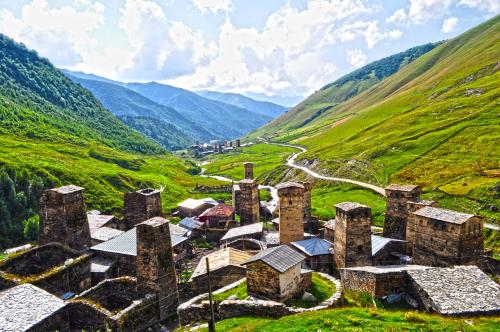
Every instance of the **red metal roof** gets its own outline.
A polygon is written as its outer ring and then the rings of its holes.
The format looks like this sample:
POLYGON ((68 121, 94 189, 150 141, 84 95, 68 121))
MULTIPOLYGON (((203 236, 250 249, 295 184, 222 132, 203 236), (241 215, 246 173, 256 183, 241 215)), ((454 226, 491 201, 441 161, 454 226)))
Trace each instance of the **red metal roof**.
POLYGON ((234 209, 233 208, 228 206, 223 203, 220 203, 214 207, 207 210, 200 215, 200 217, 225 217, 229 218, 234 213, 234 209))

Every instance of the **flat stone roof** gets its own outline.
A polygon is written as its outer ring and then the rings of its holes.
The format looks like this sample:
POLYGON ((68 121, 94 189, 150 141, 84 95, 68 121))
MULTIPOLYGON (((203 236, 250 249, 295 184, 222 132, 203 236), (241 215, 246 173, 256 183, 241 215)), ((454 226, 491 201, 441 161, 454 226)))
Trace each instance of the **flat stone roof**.
POLYGON ((426 206, 413 213, 418 216, 444 221, 457 224, 461 224, 471 219, 475 215, 463 213, 451 210, 439 208, 428 206, 426 206))
POLYGON ((138 224, 139 225, 146 225, 154 227, 157 227, 169 222, 168 220, 162 217, 155 217, 151 218, 138 224))
POLYGON ((74 185, 66 185, 68 186, 64 186, 57 188, 50 189, 52 190, 62 194, 66 194, 81 191, 85 189, 85 188, 74 185))
POLYGON ((409 276, 425 294, 431 302, 431 306, 433 310, 441 314, 448 315, 461 315, 481 313, 500 313, 500 286, 492 280, 476 266, 456 266, 452 268, 431 268, 419 270, 407 270, 409 276))
POLYGON ((391 184, 384 189, 388 190, 401 191, 410 192, 420 187, 416 185, 405 185, 395 184, 391 184))
POLYGON ((91 238, 95 240, 104 242, 114 238, 124 233, 124 231, 108 227, 101 227, 91 231, 91 238))
POLYGON ((343 270, 359 271, 366 272, 374 274, 382 274, 400 272, 412 270, 424 270, 432 267, 417 265, 383 265, 381 266, 366 266, 347 268, 343 268, 343 270))
POLYGON ((91 234, 93 230, 97 229, 106 225, 106 224, 114 219, 114 215, 105 215, 97 214, 87 213, 87 217, 89 226, 91 232, 91 234))
POLYGON ((11 332, 26 331, 66 306, 65 302, 57 297, 29 283, 20 285, 4 290, 0 292, 0 331, 5 332, 11 332))
POLYGON ((371 209, 367 206, 356 202, 343 202, 335 205, 335 207, 345 211, 348 211, 358 209, 371 209))
POLYGON ((301 184, 297 182, 283 182, 285 183, 280 183, 274 187, 278 190, 289 188, 295 188, 304 189, 305 191, 305 187, 301 184))

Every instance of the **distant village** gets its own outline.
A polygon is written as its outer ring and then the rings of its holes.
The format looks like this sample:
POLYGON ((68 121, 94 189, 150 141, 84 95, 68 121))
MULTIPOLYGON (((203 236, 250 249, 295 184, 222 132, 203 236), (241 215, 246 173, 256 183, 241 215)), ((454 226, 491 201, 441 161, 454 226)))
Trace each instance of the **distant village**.
POLYGON ((251 146, 254 144, 251 142, 241 144, 240 138, 233 141, 224 141, 214 140, 207 143, 201 143, 197 141, 195 144, 190 146, 188 150, 189 155, 195 158, 201 158, 205 156, 217 153, 224 153, 232 151, 236 148, 251 146))
MULTIPOLYGON (((386 189, 387 204, 383 232, 372 227, 370 207, 354 202, 344 202, 332 206, 336 214, 335 220, 321 221, 311 215, 312 184, 307 182, 286 182, 276 185, 277 202, 272 208, 260 199, 259 185, 253 174, 254 164, 245 163, 243 179, 231 186, 232 204, 206 197, 201 199, 190 198, 179 203, 174 211, 163 211, 159 190, 147 188, 124 194, 123 219, 87 210, 84 199, 84 188, 72 185, 46 190, 40 200, 40 232, 37 246, 28 245, 8 250, 6 259, 0 262, 0 331, 159 331, 171 322, 189 325, 240 316, 276 317, 340 306, 344 292, 366 293, 389 303, 403 302, 411 308, 447 315, 484 315, 500 313, 500 287, 488 275, 498 275, 500 265, 483 250, 482 217, 439 208, 434 201, 422 200, 420 186, 391 184, 386 189), (311 286, 318 280, 331 286, 332 292, 327 298, 317 299, 311 286), (243 288, 244 298, 237 296, 233 290, 243 288), (168 215, 176 216, 177 224, 165 219, 168 215)), ((196 153, 230 149, 232 144, 202 148, 197 144, 196 153)))

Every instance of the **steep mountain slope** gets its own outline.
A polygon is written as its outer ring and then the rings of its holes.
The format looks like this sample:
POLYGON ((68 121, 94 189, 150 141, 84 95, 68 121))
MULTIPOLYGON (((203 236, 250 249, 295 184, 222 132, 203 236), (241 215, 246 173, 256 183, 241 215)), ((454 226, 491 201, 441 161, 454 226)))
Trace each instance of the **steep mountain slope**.
MULTIPOLYGON (((102 81, 83 79, 72 75, 71 72, 66 72, 67 76, 84 87, 90 90, 101 102, 104 106, 112 112, 115 116, 120 117, 127 116, 129 120, 131 116, 137 116, 150 118, 159 120, 171 125, 170 131, 172 135, 170 140, 179 142, 184 141, 189 144, 197 140, 205 140, 210 139, 211 135, 206 129, 194 122, 187 119, 177 111, 170 107, 158 104, 132 90, 120 85, 115 84, 102 81)), ((173 145, 167 141, 166 146, 173 145)), ((147 133, 140 132, 151 138, 147 133)))
POLYGON ((197 94, 203 97, 239 107, 244 108, 253 112, 266 115, 270 117, 275 118, 281 115, 286 112, 288 108, 271 102, 263 101, 256 100, 237 93, 225 93, 213 91, 204 90, 202 91, 196 91, 197 94))
POLYGON ((174 108, 191 121, 202 124, 206 129, 212 133, 214 139, 228 139, 242 136, 255 129, 263 125, 271 119, 269 116, 258 114, 242 108, 209 99, 200 96, 190 91, 158 83, 153 82, 151 83, 128 83, 127 87, 160 104, 174 108))
MULTIPOLYGON (((23 220, 35 220, 40 192, 45 188, 73 183, 86 188, 85 196, 88 209, 98 209, 104 212, 120 213, 123 206, 123 196, 125 192, 148 186, 164 189, 163 200, 167 209, 180 200, 190 195, 189 191, 197 183, 213 183, 214 181, 189 175, 197 170, 194 165, 168 154, 157 144, 131 129, 105 109, 89 91, 74 83, 48 61, 8 38, 0 35, 0 233, 4 236, 0 242, 0 248, 33 239, 33 231, 23 239, 23 220), (3 242, 6 237, 10 242, 3 242)), ((31 225, 37 222, 25 222, 31 225)))
POLYGON ((4 133, 13 133, 35 137, 42 137, 54 140, 73 141, 93 141, 124 150, 149 153, 163 152, 160 147, 129 128, 107 111, 102 106, 89 92, 70 80, 45 59, 41 58, 34 52, 28 50, 23 46, 0 34, 0 127, 4 133))
POLYGON ((442 197, 442 203, 467 211, 481 213, 495 220, 500 220, 496 207, 500 206, 498 186, 500 151, 498 144, 500 140, 499 100, 500 92, 500 17, 496 17, 461 35, 442 44, 362 93, 340 104, 331 103, 321 106, 329 109, 290 136, 280 138, 308 147, 309 151, 301 157, 304 164, 309 160, 315 160, 314 167, 330 174, 360 179, 374 183, 385 184, 391 181, 421 184, 434 197, 442 197))
POLYGON ((276 119, 260 130, 257 131, 257 135, 266 135, 267 132, 271 133, 288 134, 292 131, 301 128, 331 109, 336 105, 350 99, 381 81, 383 79, 393 74, 422 55, 436 47, 440 43, 431 43, 415 47, 405 51, 382 59, 371 63, 342 77, 334 82, 326 85, 282 116, 276 119))

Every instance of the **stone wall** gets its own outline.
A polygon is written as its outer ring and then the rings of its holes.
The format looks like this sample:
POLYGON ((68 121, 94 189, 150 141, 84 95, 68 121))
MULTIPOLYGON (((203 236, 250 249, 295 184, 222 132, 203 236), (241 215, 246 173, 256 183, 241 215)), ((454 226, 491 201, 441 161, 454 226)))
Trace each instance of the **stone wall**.
MULTIPOLYGON (((236 266, 230 265, 210 272, 210 280, 212 289, 218 289, 226 286, 245 277, 246 275, 246 269, 241 266, 236 266)), ((208 290, 208 279, 206 274, 197 277, 192 280, 193 291, 197 294, 207 292, 208 290)))
POLYGON ((91 255, 87 254, 81 255, 76 251, 57 243, 52 243, 42 246, 33 248, 9 259, 4 260, 0 266, 0 280, 0 285, 8 285, 12 283, 18 284, 20 283, 29 282, 53 294, 60 294, 68 292, 78 293, 90 287, 91 285, 90 261, 91 255))
POLYGON ((483 243, 482 221, 481 217, 475 216, 461 224, 451 223, 439 220, 418 216, 415 229, 415 236, 413 250, 413 256, 415 264, 434 266, 471 265, 482 265, 483 243))
POLYGON ((433 201, 422 200, 420 201, 408 201, 407 204, 408 215, 407 220, 406 234, 407 248, 407 253, 412 256, 415 236, 415 232, 417 225, 417 216, 413 213, 422 208, 426 206, 436 207, 437 203, 433 201))
POLYGON ((303 185, 295 182, 280 183, 277 187, 279 199, 279 224, 280 244, 288 244, 292 242, 299 241, 304 239, 304 195, 305 189, 303 185))
POLYGON ((139 295, 136 289, 137 278, 128 277, 122 277, 111 279, 107 279, 99 283, 95 286, 80 294, 76 299, 82 299, 90 301, 92 303, 97 303, 111 312, 119 311, 129 306, 135 298, 136 299, 139 295))
POLYGON ((272 268, 268 265, 260 261, 258 261, 247 264, 247 286, 248 294, 256 297, 268 299, 279 299, 281 295, 279 272, 272 268))
POLYGON ((279 274, 280 290, 280 296, 278 300, 283 302, 289 299, 294 297, 296 295, 301 291, 300 287, 302 283, 301 274, 301 268, 300 264, 298 264, 283 273, 279 274))
POLYGON ((124 194, 124 219, 127 230, 132 228, 136 225, 151 218, 162 215, 161 196, 160 191, 148 188, 124 194))
POLYGON ((421 187, 410 185, 390 185, 384 190, 386 191, 387 203, 383 233, 383 236, 386 237, 405 240, 406 238, 407 221, 409 215, 407 202, 412 201, 419 201, 421 191, 421 187))
POLYGON ((55 242, 60 243, 77 250, 81 250, 91 246, 91 239, 83 193, 84 188, 71 185, 58 188, 45 190, 40 197, 40 230, 38 239, 39 245, 55 242))
POLYGON ((158 299, 160 319, 163 320, 176 313, 176 309, 178 305, 178 295, 176 275, 168 220, 159 217, 155 217, 137 225, 137 247, 136 266, 138 290, 144 294, 152 293, 156 295, 158 299))
POLYGON ((253 180, 246 179, 239 182, 239 189, 240 187, 239 196, 239 206, 240 222, 241 226, 260 222, 260 198, 258 186, 258 183, 253 180))
POLYGON ((232 184, 224 185, 211 186, 205 185, 199 185, 197 184, 193 190, 193 192, 202 193, 222 193, 220 192, 228 193, 232 191, 232 184))
POLYGON ((371 208, 357 203, 347 202, 336 204, 336 222, 335 231, 334 254, 336 266, 338 268, 372 265, 371 233, 371 208))
POLYGON ((360 271, 345 269, 341 269, 340 272, 343 288, 358 292, 365 292, 375 297, 381 297, 401 293, 406 291, 408 282, 406 271, 400 271, 376 274, 365 271, 360 271))
POLYGON ((71 331, 106 331, 106 323, 107 317, 106 313, 100 310, 93 304, 74 300, 70 300, 66 306, 65 309, 66 318, 69 323, 71 331))

